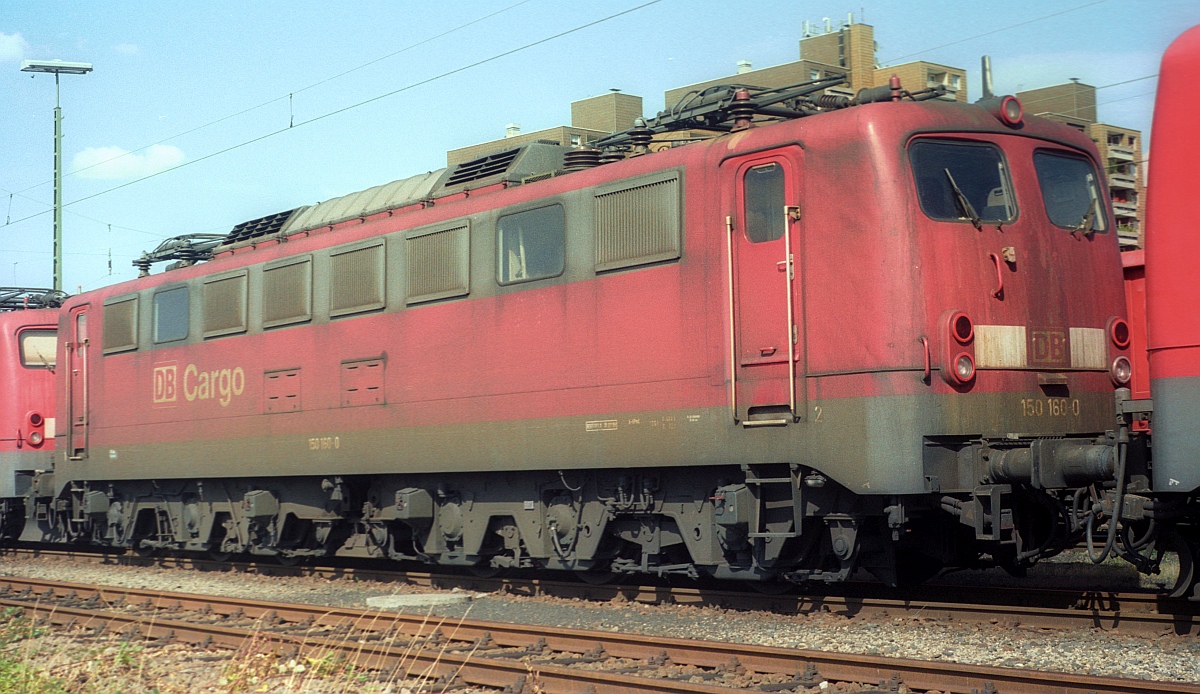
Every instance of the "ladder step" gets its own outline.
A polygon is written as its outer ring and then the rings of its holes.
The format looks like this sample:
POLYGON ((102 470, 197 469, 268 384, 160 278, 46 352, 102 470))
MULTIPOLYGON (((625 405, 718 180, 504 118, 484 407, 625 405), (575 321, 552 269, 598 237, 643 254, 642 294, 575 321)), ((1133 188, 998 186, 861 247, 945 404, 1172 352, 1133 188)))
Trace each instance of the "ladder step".
POLYGON ((749 428, 752 427, 775 426, 785 426, 792 422, 790 418, 788 419, 754 420, 746 420, 742 422, 743 427, 749 428))
POLYGON ((746 535, 747 538, 790 538, 798 537, 798 534, 793 532, 754 532, 746 535))
POLYGON ((784 483, 791 484, 794 480, 790 478, 746 478, 746 484, 777 484, 784 483))

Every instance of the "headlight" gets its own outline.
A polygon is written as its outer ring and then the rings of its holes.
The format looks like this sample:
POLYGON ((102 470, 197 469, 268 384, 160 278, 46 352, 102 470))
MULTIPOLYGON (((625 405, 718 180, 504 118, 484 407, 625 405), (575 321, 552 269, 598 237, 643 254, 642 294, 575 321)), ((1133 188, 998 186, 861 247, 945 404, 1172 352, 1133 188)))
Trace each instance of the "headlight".
POLYGON ((1113 382, 1119 386, 1123 386, 1129 383, 1132 373, 1132 368, 1130 360, 1124 356, 1119 356, 1114 359, 1110 368, 1110 372, 1113 382))
POLYGON ((957 380, 962 383, 969 382, 973 377, 975 373, 975 365, 972 357, 968 354, 964 352, 959 354, 955 359, 954 364, 954 374, 957 380))

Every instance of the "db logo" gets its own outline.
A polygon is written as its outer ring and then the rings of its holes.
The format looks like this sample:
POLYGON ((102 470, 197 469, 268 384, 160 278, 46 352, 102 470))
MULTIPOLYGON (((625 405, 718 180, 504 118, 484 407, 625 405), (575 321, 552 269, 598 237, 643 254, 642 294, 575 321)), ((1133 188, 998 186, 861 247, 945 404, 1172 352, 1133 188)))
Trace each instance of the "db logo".
POLYGON ((157 405, 173 403, 177 400, 178 392, 178 386, 176 362, 163 362, 154 365, 153 372, 153 403, 157 405))
POLYGON ((1068 336, 1065 330, 1041 329, 1029 331, 1030 341, 1028 353, 1030 365, 1069 366, 1070 360, 1068 336))

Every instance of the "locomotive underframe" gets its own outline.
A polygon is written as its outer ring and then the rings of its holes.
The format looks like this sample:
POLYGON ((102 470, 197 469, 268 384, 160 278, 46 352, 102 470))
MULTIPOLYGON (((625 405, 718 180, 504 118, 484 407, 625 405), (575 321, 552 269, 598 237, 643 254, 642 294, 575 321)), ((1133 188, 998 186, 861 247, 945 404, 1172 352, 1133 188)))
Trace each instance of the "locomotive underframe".
MULTIPOLYGON (((1080 541, 1094 501, 1111 515, 1115 498, 1110 482, 1046 490, 1024 481, 984 479, 971 489, 931 489, 927 494, 866 496, 852 492, 811 467, 795 464, 779 464, 614 470, 173 480, 121 480, 56 483, 51 472, 38 476, 24 502, 4 509, 6 517, 24 515, 22 541, 79 543, 149 552, 164 550, 269 556, 284 562, 319 556, 361 557, 468 567, 481 571, 532 568, 579 572, 586 580, 635 573, 759 581, 840 581, 862 568, 889 585, 919 583, 947 567, 972 568, 1000 565, 1015 573, 1080 541)), ((1122 500, 1121 516, 1138 537, 1155 518, 1167 521, 1178 512, 1145 496, 1145 476, 1131 468, 1133 482, 1122 500)), ((986 471, 988 452, 1018 450, 1019 442, 965 440, 937 442, 986 471)), ((1166 533, 1175 546, 1197 547, 1195 532, 1166 533)), ((1102 438, 1076 440, 1078 446, 1105 446, 1102 438)))

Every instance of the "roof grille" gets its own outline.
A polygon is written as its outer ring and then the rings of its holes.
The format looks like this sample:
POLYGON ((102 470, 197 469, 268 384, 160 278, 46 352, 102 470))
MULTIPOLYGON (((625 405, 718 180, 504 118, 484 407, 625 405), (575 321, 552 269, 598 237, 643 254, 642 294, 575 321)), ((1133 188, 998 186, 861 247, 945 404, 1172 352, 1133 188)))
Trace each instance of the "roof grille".
POLYGON ((520 150, 519 148, 493 154, 458 165, 444 185, 449 186, 470 182, 506 172, 515 160, 520 150))
POLYGON ((279 232, 296 209, 277 213, 241 223, 235 226, 225 239, 222 245, 228 245, 272 234, 279 232))

